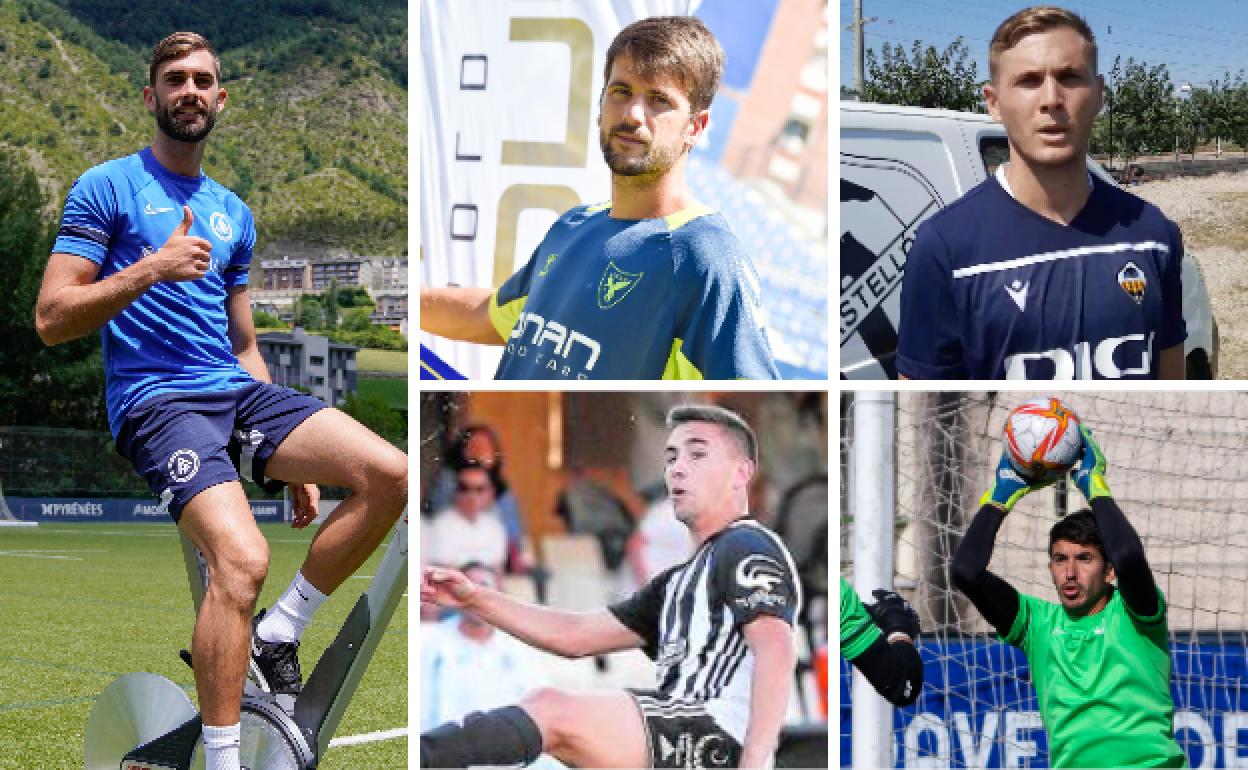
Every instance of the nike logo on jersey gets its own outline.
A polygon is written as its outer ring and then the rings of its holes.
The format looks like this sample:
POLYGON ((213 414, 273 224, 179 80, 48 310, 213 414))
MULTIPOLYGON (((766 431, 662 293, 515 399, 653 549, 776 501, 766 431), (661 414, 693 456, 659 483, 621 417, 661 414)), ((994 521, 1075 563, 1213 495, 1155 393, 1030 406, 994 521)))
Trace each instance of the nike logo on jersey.
POLYGON ((147 215, 155 215, 172 212, 174 209, 171 207, 166 207, 154 208, 150 201, 145 204, 144 213, 147 215))
POLYGON ((1016 279, 1011 284, 1007 284, 1004 288, 1021 312, 1025 312, 1029 282, 1024 282, 1016 279))

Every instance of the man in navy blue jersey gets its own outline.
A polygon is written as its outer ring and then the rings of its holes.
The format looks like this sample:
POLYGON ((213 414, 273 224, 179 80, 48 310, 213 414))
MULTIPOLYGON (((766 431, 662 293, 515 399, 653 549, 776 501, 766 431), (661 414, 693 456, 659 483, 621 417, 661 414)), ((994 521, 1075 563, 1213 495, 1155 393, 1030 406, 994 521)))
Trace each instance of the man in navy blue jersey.
POLYGON ((38 334, 48 346, 100 331, 104 356, 108 418, 119 452, 128 458, 207 562, 211 578, 196 621, 192 650, 208 770, 239 770, 240 703, 247 672, 269 693, 293 695, 302 687, 297 655, 299 639, 316 609, 378 546, 406 506, 407 456, 347 415, 297 391, 272 385, 257 346, 247 288, 256 231, 248 206, 201 171, 204 144, 226 102, 218 58, 209 43, 196 33, 178 32, 156 45, 142 98, 158 125, 150 147, 85 171, 68 194, 59 232, 45 271, 35 315, 38 334), (318 482, 348 488, 351 493, 322 524, 297 575, 275 605, 251 618, 268 566, 268 546, 251 513, 239 476, 243 474, 273 492, 289 482, 294 503, 293 527, 305 527, 317 517, 318 482))
POLYGON ((564 657, 580 657, 639 647, 657 664, 653 689, 572 693, 547 687, 531 693, 517 705, 467 715, 460 724, 448 723, 421 735, 421 767, 513 766, 532 763, 544 752, 574 767, 772 767, 795 667, 793 625, 800 610, 801 592, 793 559, 777 536, 748 517, 748 487, 757 462, 757 441, 750 427, 735 413, 717 407, 688 405, 674 408, 668 415, 670 433, 665 450, 665 480, 677 518, 688 527, 698 549, 689 560, 662 572, 633 596, 597 612, 579 613, 526 604, 473 583, 460 572, 436 567, 421 571, 421 603, 466 610, 532 646, 564 657))
POLYGON ((898 350, 898 374, 912 379, 1181 379, 1184 375, 1183 343, 1187 335, 1182 315, 1180 268, 1183 246, 1178 229, 1157 208, 1089 174, 1086 157, 1094 121, 1102 106, 1103 80, 1097 73, 1097 48, 1092 32, 1082 18, 1063 9, 1040 5, 1015 13, 997 29, 990 47, 990 81, 983 90, 990 113, 1007 128, 1011 162, 921 226, 906 262, 898 350))
POLYGON ((497 379, 777 379, 777 372, 763 324, 759 280, 752 261, 722 215, 694 201, 684 177, 689 152, 708 125, 709 109, 723 69, 723 51, 701 21, 692 17, 657 17, 640 20, 622 30, 607 52, 599 119, 601 149, 612 174, 612 201, 570 209, 556 221, 525 265, 497 289, 461 287, 421 288, 421 329, 450 339, 505 346, 497 379))

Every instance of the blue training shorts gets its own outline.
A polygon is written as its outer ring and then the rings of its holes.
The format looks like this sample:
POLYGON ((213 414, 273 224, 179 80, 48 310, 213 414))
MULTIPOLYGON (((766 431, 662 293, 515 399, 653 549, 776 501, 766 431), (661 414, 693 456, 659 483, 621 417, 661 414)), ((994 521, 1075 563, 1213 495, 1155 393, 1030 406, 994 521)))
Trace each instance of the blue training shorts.
POLYGON ((125 416, 116 440, 117 449, 147 481, 150 488, 177 523, 184 506, 203 489, 247 477, 270 493, 281 489, 283 482, 265 478, 264 471, 268 460, 287 435, 307 417, 327 406, 315 397, 281 386, 256 381, 237 390, 194 394, 171 393, 155 396, 140 403, 125 416))

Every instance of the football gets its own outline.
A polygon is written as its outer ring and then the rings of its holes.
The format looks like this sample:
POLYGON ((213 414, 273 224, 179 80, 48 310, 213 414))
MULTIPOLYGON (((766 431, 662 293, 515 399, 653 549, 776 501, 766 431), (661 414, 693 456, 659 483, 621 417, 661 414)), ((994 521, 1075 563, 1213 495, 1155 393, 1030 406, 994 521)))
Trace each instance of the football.
POLYGON ((1010 413, 1005 423, 1004 442, 1007 456, 1015 469, 1030 480, 1053 481, 1067 473, 1080 458, 1082 447, 1082 440, 1079 430, 1079 417, 1056 398, 1039 398, 1025 402, 1010 413))

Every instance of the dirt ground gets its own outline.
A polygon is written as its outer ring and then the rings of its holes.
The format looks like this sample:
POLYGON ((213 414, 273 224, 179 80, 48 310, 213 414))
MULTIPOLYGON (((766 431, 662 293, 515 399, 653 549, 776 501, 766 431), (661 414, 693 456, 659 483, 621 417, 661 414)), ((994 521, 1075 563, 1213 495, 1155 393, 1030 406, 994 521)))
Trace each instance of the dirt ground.
POLYGON ((1180 226, 1187 252, 1197 260, 1206 281, 1220 337, 1218 375, 1219 379, 1248 379, 1248 171, 1205 177, 1174 178, 1128 187, 1130 191, 1159 206, 1165 214, 1180 226))

